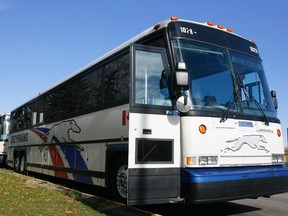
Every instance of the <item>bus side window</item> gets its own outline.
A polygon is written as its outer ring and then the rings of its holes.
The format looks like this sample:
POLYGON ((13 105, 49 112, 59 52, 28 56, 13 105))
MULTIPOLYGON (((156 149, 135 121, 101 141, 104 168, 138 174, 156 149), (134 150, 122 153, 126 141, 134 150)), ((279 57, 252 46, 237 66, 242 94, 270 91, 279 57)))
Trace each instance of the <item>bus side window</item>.
POLYGON ((43 123, 44 121, 44 113, 42 112, 40 113, 39 114, 39 123, 43 123))
POLYGON ((28 106, 24 108, 24 127, 27 128, 31 127, 32 125, 32 120, 33 114, 31 105, 28 105, 28 106))
POLYGON ((37 119, 37 112, 33 112, 32 123, 34 125, 38 122, 36 121, 37 119))
POLYGON ((125 54, 112 60, 106 64, 103 68, 103 77, 104 99, 104 103, 109 103, 123 100, 128 99, 129 91, 129 57, 128 53, 125 54))
POLYGON ((23 127, 23 114, 22 109, 17 110, 16 112, 12 113, 12 128, 11 126, 12 131, 16 131, 22 129, 23 127))
POLYGON ((44 122, 44 100, 42 97, 40 100, 36 102, 36 107, 37 105, 36 109, 37 113, 36 124, 40 124, 44 122))

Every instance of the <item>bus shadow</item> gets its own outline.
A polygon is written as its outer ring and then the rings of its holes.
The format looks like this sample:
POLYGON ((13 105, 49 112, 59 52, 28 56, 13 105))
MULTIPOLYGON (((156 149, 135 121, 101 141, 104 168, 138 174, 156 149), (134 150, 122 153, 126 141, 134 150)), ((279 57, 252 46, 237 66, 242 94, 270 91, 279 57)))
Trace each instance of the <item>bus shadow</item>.
POLYGON ((144 216, 153 215, 152 213, 139 209, 127 206, 121 203, 116 202, 111 199, 111 197, 106 189, 92 185, 88 185, 86 184, 64 179, 57 178, 52 176, 43 175, 38 173, 29 173, 29 176, 42 180, 46 181, 55 185, 54 188, 67 196, 71 197, 76 200, 91 208, 98 212, 108 215, 127 216, 144 216))
POLYGON ((207 216, 211 215, 215 216, 219 215, 223 216, 234 215, 242 214, 252 212, 258 211, 261 209, 251 206, 249 206, 231 202, 220 202, 222 203, 206 204, 191 205, 185 204, 166 204, 158 205, 138 206, 138 207, 143 210, 156 213, 158 215, 172 216, 178 215, 176 216, 186 215, 191 213, 192 214, 193 212, 193 216, 207 216))

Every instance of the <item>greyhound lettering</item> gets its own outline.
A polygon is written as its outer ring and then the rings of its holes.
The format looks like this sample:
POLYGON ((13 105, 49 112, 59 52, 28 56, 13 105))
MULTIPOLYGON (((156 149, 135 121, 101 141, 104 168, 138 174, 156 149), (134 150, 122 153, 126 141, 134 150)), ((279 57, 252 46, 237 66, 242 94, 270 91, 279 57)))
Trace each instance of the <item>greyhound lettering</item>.
POLYGON ((231 143, 234 142, 234 145, 231 147, 227 147, 223 150, 226 152, 227 151, 231 151, 235 152, 239 150, 245 145, 247 145, 251 147, 252 149, 263 150, 267 153, 270 152, 270 151, 266 149, 266 147, 261 144, 263 143, 267 143, 267 142, 266 138, 262 135, 244 135, 244 136, 231 140, 226 141, 227 143, 231 143))

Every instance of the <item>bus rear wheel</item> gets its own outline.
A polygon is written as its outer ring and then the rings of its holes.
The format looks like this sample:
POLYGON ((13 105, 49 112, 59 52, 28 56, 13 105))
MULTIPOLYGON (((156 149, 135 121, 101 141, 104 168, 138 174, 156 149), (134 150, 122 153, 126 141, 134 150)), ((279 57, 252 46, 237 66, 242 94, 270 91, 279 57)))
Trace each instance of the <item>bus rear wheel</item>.
POLYGON ((14 155, 14 161, 13 168, 14 172, 20 173, 22 174, 26 174, 26 157, 24 152, 16 152, 14 155))
POLYGON ((17 152, 15 155, 14 153, 13 167, 13 171, 15 172, 19 172, 20 162, 20 156, 17 152))
POLYGON ((115 164, 112 173, 111 188, 112 194, 116 201, 123 203, 126 203, 127 199, 128 181, 128 163, 126 158, 124 157, 122 157, 118 159, 115 164))
POLYGON ((23 153, 20 157, 19 169, 19 173, 24 174, 26 174, 26 158, 24 154, 23 153))

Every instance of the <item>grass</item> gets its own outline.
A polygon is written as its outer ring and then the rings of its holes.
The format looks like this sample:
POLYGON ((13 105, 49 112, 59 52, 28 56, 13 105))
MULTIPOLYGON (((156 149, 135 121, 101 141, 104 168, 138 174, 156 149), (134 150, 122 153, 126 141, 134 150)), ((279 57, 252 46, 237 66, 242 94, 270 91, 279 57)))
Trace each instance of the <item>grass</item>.
POLYGON ((19 175, 14 175, 8 172, 2 172, 0 178, 0 215, 11 215, 15 216, 36 215, 40 216, 51 215, 100 215, 106 215, 99 212, 97 212, 90 207, 76 200, 74 196, 69 196, 69 194, 66 194, 46 186, 45 187, 36 184, 31 181, 31 178, 25 178, 19 175))
POLYGON ((148 214, 118 203, 113 202, 109 200, 78 192, 78 191, 55 185, 45 181, 36 179, 28 176, 24 176, 5 169, 0 169, 0 216, 52 216, 65 216, 70 215, 72 216, 77 215, 86 216, 117 215, 130 215, 143 216, 148 214))

